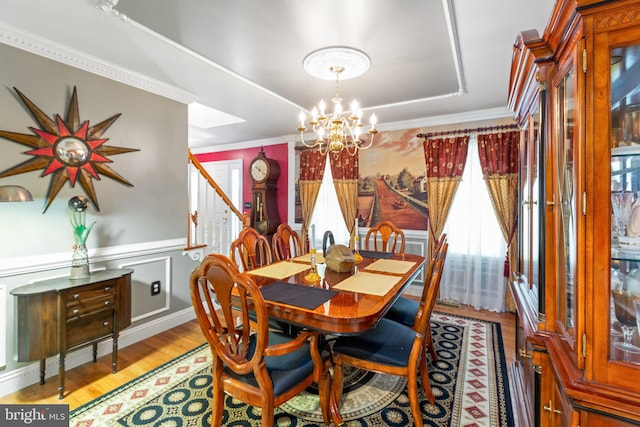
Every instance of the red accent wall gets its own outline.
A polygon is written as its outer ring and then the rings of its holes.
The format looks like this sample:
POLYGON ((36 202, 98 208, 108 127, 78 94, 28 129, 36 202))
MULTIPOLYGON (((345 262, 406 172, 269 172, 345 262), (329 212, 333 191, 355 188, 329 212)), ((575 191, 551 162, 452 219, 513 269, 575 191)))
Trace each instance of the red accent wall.
MULTIPOLYGON (((280 218, 283 223, 288 222, 288 144, 284 143, 262 147, 266 156, 274 160, 279 164, 281 172, 277 182, 277 207, 280 218)), ((242 159, 243 163, 243 207, 245 202, 252 202, 252 191, 251 193, 252 182, 248 172, 249 164, 260 152, 260 147, 198 154, 194 156, 201 162, 232 160, 242 159)), ((242 206, 241 211, 246 211, 242 206)))

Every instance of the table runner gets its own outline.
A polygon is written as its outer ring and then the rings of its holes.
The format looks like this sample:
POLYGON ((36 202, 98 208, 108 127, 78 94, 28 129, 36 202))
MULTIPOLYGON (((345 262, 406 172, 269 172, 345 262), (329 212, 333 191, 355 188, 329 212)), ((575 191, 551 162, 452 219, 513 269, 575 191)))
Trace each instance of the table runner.
POLYGON ((393 276, 363 272, 361 271, 340 282, 340 283, 332 287, 332 289, 362 293, 373 295, 382 296, 386 295, 398 282, 401 278, 393 276))
POLYGON ((282 261, 268 266, 248 271, 249 274, 279 279, 283 279, 309 269, 309 265, 285 261, 282 261))
POLYGON ((376 271, 387 273, 405 275, 416 263, 411 261, 407 261, 384 259, 380 259, 367 266, 363 268, 363 270, 376 271))

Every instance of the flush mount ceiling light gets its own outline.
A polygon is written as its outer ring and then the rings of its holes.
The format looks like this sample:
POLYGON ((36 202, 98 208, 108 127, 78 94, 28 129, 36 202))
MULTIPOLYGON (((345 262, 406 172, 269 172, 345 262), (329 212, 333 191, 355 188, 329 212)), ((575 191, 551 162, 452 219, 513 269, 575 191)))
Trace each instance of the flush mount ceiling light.
POLYGON ((312 52, 303 60, 304 68, 312 76, 323 79, 336 81, 335 96, 332 100, 334 107, 333 114, 325 114, 326 103, 322 99, 318 106, 313 108, 309 122, 313 131, 318 136, 315 141, 307 143, 304 138, 304 133, 307 129, 305 125, 306 118, 305 113, 301 110, 299 117, 300 122, 297 129, 300 133, 302 143, 309 148, 317 148, 323 155, 330 152, 336 155, 344 149, 352 156, 357 154, 358 150, 368 148, 372 145, 374 137, 377 132, 375 126, 378 121, 374 113, 370 117, 371 128, 367 131, 370 136, 368 143, 360 139, 364 125, 361 120, 362 112, 356 100, 352 101, 349 112, 343 117, 342 99, 339 95, 339 78, 348 79, 362 75, 369 69, 370 61, 367 55, 355 49, 344 47, 331 47, 312 52))

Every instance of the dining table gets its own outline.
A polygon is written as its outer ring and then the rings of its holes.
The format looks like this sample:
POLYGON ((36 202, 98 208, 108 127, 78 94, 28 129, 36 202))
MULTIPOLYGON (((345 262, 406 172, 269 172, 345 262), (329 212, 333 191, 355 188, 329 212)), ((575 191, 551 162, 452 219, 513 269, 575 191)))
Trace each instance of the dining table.
POLYGON ((311 257, 309 253, 289 260, 284 260, 247 272, 261 289, 269 315, 292 324, 332 335, 361 334, 374 327, 396 300, 418 276, 425 261, 424 257, 414 254, 402 254, 386 252, 359 251, 363 259, 346 272, 335 272, 326 267, 322 254, 315 254, 317 267, 322 277, 318 281, 305 279, 311 268, 311 257))
MULTIPOLYGON (((358 251, 362 259, 354 264, 348 272, 337 272, 327 268, 323 255, 318 253, 314 254, 320 280, 308 280, 311 269, 311 253, 281 261, 247 272, 260 288, 264 299, 268 315, 291 324, 317 331, 330 336, 339 336, 360 334, 374 328, 397 299, 418 276, 425 262, 425 258, 420 255, 370 251, 358 251)), ((338 403, 331 387, 330 410, 332 421, 336 426, 343 425, 338 403)))

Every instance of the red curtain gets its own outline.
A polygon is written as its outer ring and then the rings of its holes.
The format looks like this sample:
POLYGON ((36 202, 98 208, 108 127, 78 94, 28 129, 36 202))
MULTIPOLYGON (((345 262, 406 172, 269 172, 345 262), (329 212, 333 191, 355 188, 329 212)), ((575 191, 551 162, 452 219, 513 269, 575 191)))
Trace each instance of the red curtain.
POLYGON ((519 131, 513 131, 511 132, 478 135, 478 144, 479 156, 482 169, 483 175, 497 175, 518 174, 519 148, 519 131))
MULTIPOLYGON (((516 131, 478 135, 478 146, 480 162, 485 183, 487 187, 498 223, 507 245, 507 253, 504 268, 504 274, 508 279, 517 266, 517 246, 513 241, 516 234, 519 207, 518 202, 518 170, 520 133, 516 131)), ((515 306, 508 290, 505 299, 506 308, 510 311, 515 311, 515 306)))
POLYGON ((430 237, 428 241, 428 259, 432 257, 435 246, 442 232, 456 191, 463 174, 467 158, 469 135, 436 139, 427 139, 426 135, 423 145, 426 164, 427 188, 427 199, 430 237))
POLYGON ((313 181, 317 180, 321 181, 323 178, 326 160, 326 156, 321 155, 317 150, 305 150, 300 153, 300 173, 299 180, 309 180, 313 181))
POLYGON ((358 155, 352 156, 344 149, 336 155, 332 154, 328 154, 333 179, 358 179, 359 170, 358 155))
POLYGON ((357 215, 359 165, 358 160, 359 156, 357 152, 353 157, 349 154, 347 149, 344 149, 337 154, 328 154, 334 186, 336 192, 342 215, 350 235, 350 247, 354 248, 355 242, 355 223, 357 215))
POLYGON ((301 152, 300 157, 299 182, 299 188, 302 213, 302 223, 301 236, 305 248, 309 248, 308 235, 308 231, 312 215, 323 178, 326 162, 326 156, 321 155, 317 150, 306 150, 301 152))
POLYGON ((428 139, 424 141, 424 148, 427 178, 462 177, 467 156, 469 135, 464 136, 458 136, 440 139, 428 139))

